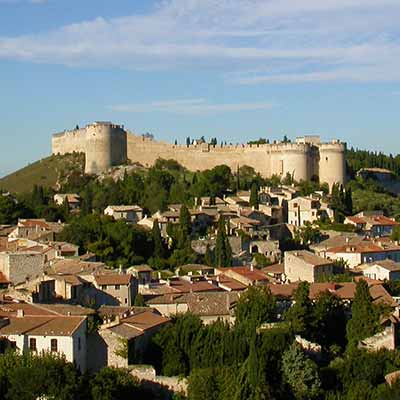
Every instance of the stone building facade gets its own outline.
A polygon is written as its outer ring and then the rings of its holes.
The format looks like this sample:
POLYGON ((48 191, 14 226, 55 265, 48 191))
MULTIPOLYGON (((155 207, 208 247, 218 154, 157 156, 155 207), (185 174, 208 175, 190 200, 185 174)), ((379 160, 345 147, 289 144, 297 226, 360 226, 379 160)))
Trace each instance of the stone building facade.
POLYGON ((113 124, 109 122, 96 122, 81 129, 66 131, 53 135, 52 142, 52 154, 64 154, 74 152, 84 152, 86 156, 86 173, 97 174, 103 172, 113 166, 125 163, 128 159, 146 166, 151 166, 158 158, 173 159, 192 171, 209 169, 222 164, 228 165, 232 170, 236 170, 239 166, 247 165, 252 167, 264 177, 269 177, 275 174, 283 177, 290 173, 296 180, 309 180, 318 176, 321 182, 326 182, 330 185, 337 183, 344 183, 346 174, 344 153, 347 145, 337 140, 326 143, 321 143, 319 137, 307 136, 298 139, 293 143, 275 142, 270 144, 254 145, 245 144, 237 145, 212 145, 205 143, 190 145, 176 145, 133 134, 125 130, 123 126, 113 124))

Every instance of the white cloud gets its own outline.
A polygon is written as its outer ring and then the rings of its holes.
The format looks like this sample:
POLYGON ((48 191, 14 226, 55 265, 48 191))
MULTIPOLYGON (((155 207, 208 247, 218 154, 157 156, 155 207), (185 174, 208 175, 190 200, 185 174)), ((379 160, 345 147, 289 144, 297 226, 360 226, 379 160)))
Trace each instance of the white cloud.
POLYGON ((176 0, 162 0, 148 15, 133 15, 117 18, 107 19, 102 17, 61 27, 57 30, 16 37, 0 37, 0 58, 12 59, 42 63, 53 63, 73 66, 118 67, 136 69, 189 68, 193 69, 210 68, 229 77, 233 71, 237 76, 232 81, 242 84, 343 80, 348 81, 375 81, 400 80, 400 0, 176 0))
POLYGON ((183 99, 181 100, 174 100, 160 101, 143 104, 125 104, 110 106, 109 109, 115 112, 132 113, 160 112, 167 113, 187 115, 198 115, 213 114, 231 112, 262 110, 268 110, 274 106, 270 103, 219 103, 213 104, 207 103, 205 99, 183 99))

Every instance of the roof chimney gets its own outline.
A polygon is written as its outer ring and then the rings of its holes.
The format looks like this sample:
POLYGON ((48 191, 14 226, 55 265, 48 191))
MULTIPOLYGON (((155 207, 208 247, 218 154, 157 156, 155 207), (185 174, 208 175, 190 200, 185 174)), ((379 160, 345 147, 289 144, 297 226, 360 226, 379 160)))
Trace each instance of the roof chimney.
POLYGON ((23 318, 24 316, 24 310, 22 309, 18 309, 17 312, 17 318, 23 318))
POLYGON ((252 271, 254 271, 254 266, 252 262, 250 265, 250 271, 254 272, 252 271))

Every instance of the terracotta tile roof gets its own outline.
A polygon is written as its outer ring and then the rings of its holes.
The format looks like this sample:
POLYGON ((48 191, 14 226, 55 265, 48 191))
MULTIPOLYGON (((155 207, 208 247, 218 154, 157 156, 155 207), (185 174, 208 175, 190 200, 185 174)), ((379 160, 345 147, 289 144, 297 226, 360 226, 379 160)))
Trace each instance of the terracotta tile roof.
POLYGON ((228 276, 223 273, 222 273, 214 277, 210 278, 217 283, 216 284, 220 287, 225 290, 232 291, 241 291, 246 289, 247 287, 246 285, 228 276))
POLYGON ((0 329, 0 335, 16 335, 27 334, 35 336, 71 336, 79 327, 85 321, 86 317, 47 317, 25 316, 18 318, 10 318, 8 324, 0 329))
POLYGON ((95 275, 95 280, 98 285, 129 285, 132 280, 134 280, 134 278, 132 274, 120 274, 112 273, 114 274, 95 275))
POLYGON ((278 264, 273 264, 268 266, 261 269, 264 273, 269 274, 283 274, 284 272, 284 264, 282 263, 276 263, 278 264))
POLYGON ((126 339, 132 339, 136 337, 143 336, 144 332, 134 327, 129 324, 121 323, 121 324, 107 328, 109 330, 115 334, 126 339))
POLYGON ((326 251, 329 253, 378 253, 394 251, 400 251, 400 246, 394 244, 388 243, 383 244, 383 242, 380 243, 371 241, 364 240, 366 241, 361 242, 357 245, 347 245, 336 247, 330 248, 326 251))
POLYGON ((356 224, 364 224, 362 225, 368 224, 372 226, 395 226, 400 225, 399 223, 392 219, 388 217, 382 215, 368 216, 359 216, 355 215, 357 216, 351 216, 346 218, 356 224))
POLYGON ((127 324, 139 330, 144 331, 164 324, 170 321, 170 319, 162 316, 153 310, 145 311, 128 317, 121 320, 122 323, 127 324))
POLYGON ((376 265, 381 267, 389 271, 394 272, 399 272, 400 270, 400 263, 396 263, 395 261, 388 259, 387 260, 379 261, 366 264, 363 265, 362 268, 363 269, 376 265))
POLYGON ((84 307, 79 305, 63 304, 36 304, 35 306, 45 311, 46 312, 50 312, 56 314, 60 316, 83 316, 92 315, 96 313, 96 311, 90 308, 84 307))
POLYGON ((196 315, 203 316, 222 316, 231 314, 231 310, 236 304, 240 296, 235 292, 218 292, 216 293, 192 293, 188 295, 188 308, 190 312, 196 315))
POLYGON ((284 254, 287 254, 301 259, 308 264, 310 264, 315 267, 316 266, 320 266, 325 265, 332 264, 332 261, 328 259, 318 256, 311 252, 306 250, 298 250, 294 251, 289 251, 284 254))
POLYGON ((186 298, 186 294, 180 293, 168 293, 166 294, 158 295, 146 301, 147 305, 169 304, 185 304, 187 300, 186 298))
POLYGON ((29 219, 25 220, 19 220, 18 222, 18 226, 29 227, 39 227, 45 229, 49 229, 49 224, 43 219, 29 219))
POLYGON ((181 278, 176 279, 171 279, 169 282, 169 287, 173 289, 175 292, 184 293, 196 292, 215 291, 220 291, 221 289, 206 280, 202 279, 197 280, 193 278, 192 282, 181 278))
POLYGON ((229 272, 230 271, 243 277, 253 282, 267 281, 268 279, 267 275, 263 272, 260 270, 246 266, 244 267, 240 267, 222 268, 218 268, 218 271, 225 273, 229 272))
POLYGON ((82 261, 78 259, 66 259, 57 261, 53 264, 52 269, 56 274, 83 274, 104 273, 107 271, 104 263, 98 262, 90 262, 82 261))

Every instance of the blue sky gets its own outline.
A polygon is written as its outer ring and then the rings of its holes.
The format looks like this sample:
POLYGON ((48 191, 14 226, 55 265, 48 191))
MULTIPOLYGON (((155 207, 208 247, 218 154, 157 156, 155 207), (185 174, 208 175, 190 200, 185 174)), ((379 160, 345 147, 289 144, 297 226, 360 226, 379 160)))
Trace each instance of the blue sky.
POLYGON ((400 86, 400 0, 159 0, 0 0, 0 176, 50 154, 50 138, 53 133, 97 120, 113 120, 138 133, 152 132, 158 139, 183 141, 188 136, 216 137, 234 143, 262 137, 277 139, 285 134, 292 138, 306 134, 319 134, 325 139, 339 138, 354 146, 398 154, 400 150, 399 122, 400 86))

